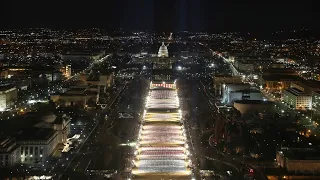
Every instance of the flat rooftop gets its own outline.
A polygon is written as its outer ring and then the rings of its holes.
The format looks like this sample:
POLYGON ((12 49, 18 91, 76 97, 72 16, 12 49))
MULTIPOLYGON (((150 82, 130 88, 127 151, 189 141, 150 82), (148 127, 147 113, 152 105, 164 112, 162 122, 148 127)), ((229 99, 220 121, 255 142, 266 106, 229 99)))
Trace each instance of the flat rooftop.
POLYGON ((319 153, 320 149, 318 148, 309 149, 304 149, 302 150, 298 149, 299 150, 292 149, 279 151, 281 152, 285 155, 284 156, 291 160, 320 160, 320 155, 319 153))
POLYGON ((286 90, 288 92, 296 96, 309 96, 309 95, 302 91, 296 88, 290 88, 286 90))
POLYGON ((257 100, 237 100, 234 102, 241 104, 273 104, 275 103, 271 101, 257 100))
POLYGON ((281 75, 277 74, 272 75, 274 74, 270 75, 264 75, 261 77, 265 80, 270 81, 279 81, 286 80, 297 81, 301 80, 301 78, 295 75, 289 75, 279 74, 281 75))
POLYGON ((15 88, 15 85, 11 84, 5 84, 1 85, 0 83, 0 91, 6 91, 10 89, 15 88))
POLYGON ((56 131, 56 130, 48 128, 39 128, 33 127, 31 128, 27 128, 23 129, 16 134, 16 136, 15 136, 18 141, 35 141, 48 140, 56 131))
POLYGON ((320 88, 320 81, 312 80, 308 80, 306 81, 302 81, 301 83, 308 86, 312 88, 320 88))
POLYGON ((262 93, 258 90, 245 89, 246 90, 244 90, 230 91, 233 92, 237 92, 250 93, 262 93))

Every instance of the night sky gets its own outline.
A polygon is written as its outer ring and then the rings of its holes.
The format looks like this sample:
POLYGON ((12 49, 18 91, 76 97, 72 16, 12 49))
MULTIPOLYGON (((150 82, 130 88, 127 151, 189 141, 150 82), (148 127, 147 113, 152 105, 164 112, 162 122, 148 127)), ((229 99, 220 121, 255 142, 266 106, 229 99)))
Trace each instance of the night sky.
POLYGON ((81 27, 122 28, 128 30, 139 30, 144 29, 160 31, 188 30, 195 31, 211 31, 215 32, 228 31, 269 31, 281 29, 292 29, 304 27, 313 29, 318 28, 318 22, 319 12, 316 12, 316 0, 297 0, 293 1, 285 0, 270 0, 266 1, 260 0, 107 0, 98 2, 94 0, 80 1, 44 1, 40 2, 24 1, 19 2, 12 0, 1 5, 1 27, 41 27, 76 28, 81 27))

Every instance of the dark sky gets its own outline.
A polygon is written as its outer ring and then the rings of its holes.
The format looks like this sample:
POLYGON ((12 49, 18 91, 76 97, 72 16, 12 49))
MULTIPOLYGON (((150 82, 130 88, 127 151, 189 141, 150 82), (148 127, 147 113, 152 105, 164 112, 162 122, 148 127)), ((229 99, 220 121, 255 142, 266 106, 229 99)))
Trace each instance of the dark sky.
POLYGON ((142 29, 148 29, 160 31, 188 30, 199 31, 266 31, 278 29, 290 29, 304 27, 315 29, 318 23, 319 12, 316 12, 316 0, 271 0, 267 1, 263 0, 111 0, 97 1, 93 0, 79 1, 75 1, 65 0, 64 2, 59 0, 54 1, 50 0, 40 2, 8 0, 10 1, 1 5, 0 27, 89 27, 120 28, 137 30, 142 29))

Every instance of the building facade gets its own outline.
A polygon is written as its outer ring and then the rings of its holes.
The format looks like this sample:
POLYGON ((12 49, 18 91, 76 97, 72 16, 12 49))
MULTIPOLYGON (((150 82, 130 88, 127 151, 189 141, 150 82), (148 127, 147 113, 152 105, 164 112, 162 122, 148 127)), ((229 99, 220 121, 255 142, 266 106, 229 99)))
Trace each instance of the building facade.
POLYGON ((232 91, 227 94, 226 93, 226 97, 224 103, 228 104, 229 103, 233 103, 233 101, 238 100, 263 100, 263 97, 260 91, 250 90, 239 90, 237 91, 232 91))
POLYGON ((320 173, 320 162, 318 154, 315 149, 309 148, 305 148, 301 149, 297 149, 293 150, 290 149, 280 150, 276 152, 276 160, 279 166, 286 169, 288 172, 305 173, 320 173))
POLYGON ((222 94, 222 86, 223 84, 234 83, 241 83, 242 81, 242 77, 240 76, 214 76, 213 79, 213 83, 215 91, 215 94, 219 96, 223 95, 222 94))
POLYGON ((40 163, 44 161, 51 155, 58 144, 59 142, 58 135, 58 131, 54 130, 55 129, 43 128, 29 128, 17 135, 17 144, 19 144, 20 145, 21 163, 30 164, 40 163))
POLYGON ((11 105, 15 104, 14 103, 17 99, 17 91, 16 87, 15 87, 11 85, 6 85, 4 86, 0 86, 0 110, 4 110, 5 109, 11 105))
POLYGON ((20 162, 20 147, 15 141, 15 140, 10 137, 6 137, 4 138, 0 138, 0 167, 12 166, 17 163, 20 162))
POLYGON ((230 101, 230 92, 232 92, 244 90, 250 90, 250 84, 240 83, 231 83, 229 84, 223 84, 222 87, 222 102, 225 103, 229 103, 230 101))
POLYGON ((291 75, 263 75, 261 78, 261 86, 265 89, 269 91, 282 91, 291 87, 291 83, 298 83, 299 81, 299 77, 291 75))
POLYGON ((312 101, 312 109, 315 114, 320 114, 320 91, 314 91, 311 93, 312 101))
POLYGON ((284 102, 290 106, 290 107, 301 110, 311 110, 312 106, 312 96, 308 94, 307 94, 300 90, 296 88, 290 88, 286 90, 285 90, 283 94, 283 98, 284 102))

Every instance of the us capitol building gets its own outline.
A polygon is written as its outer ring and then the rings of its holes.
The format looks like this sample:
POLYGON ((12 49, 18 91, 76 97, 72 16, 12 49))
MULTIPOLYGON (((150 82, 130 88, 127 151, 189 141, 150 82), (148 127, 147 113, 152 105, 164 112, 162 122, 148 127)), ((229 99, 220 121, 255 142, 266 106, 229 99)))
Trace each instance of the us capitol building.
POLYGON ((178 59, 178 57, 171 56, 170 57, 168 48, 169 44, 167 46, 163 41, 160 47, 157 54, 151 54, 144 52, 137 54, 133 55, 133 57, 132 57, 136 63, 142 63, 140 64, 151 63, 171 63, 171 64, 177 61, 178 59))
POLYGON ((136 55, 133 56, 133 58, 136 63, 147 64, 152 64, 152 81, 154 82, 158 81, 162 83, 162 82, 166 82, 173 81, 175 78, 172 68, 172 64, 178 61, 178 57, 170 57, 168 47, 170 45, 166 45, 163 41, 160 47, 157 54, 153 54, 143 53, 136 55))

